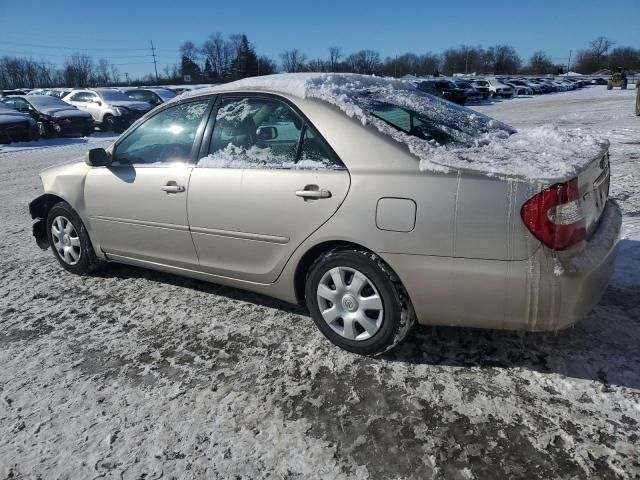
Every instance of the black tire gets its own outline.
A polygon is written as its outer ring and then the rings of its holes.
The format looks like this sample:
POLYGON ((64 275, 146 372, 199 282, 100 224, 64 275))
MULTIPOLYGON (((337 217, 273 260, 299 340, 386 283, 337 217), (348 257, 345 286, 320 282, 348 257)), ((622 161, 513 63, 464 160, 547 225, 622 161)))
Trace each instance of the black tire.
POLYGON ((408 296, 400 281, 387 265, 377 255, 367 252, 349 249, 337 249, 328 252, 319 257, 310 268, 306 279, 305 292, 305 300, 312 317, 317 326, 327 339, 339 347, 353 353, 365 355, 379 355, 393 348, 407 336, 415 322, 415 314, 408 296), (359 271, 374 285, 382 301, 383 308, 382 321, 377 332, 367 339, 361 340, 350 340, 337 333, 324 319, 321 313, 317 295, 318 287, 323 277, 327 272, 336 267, 342 267, 359 271))
POLYGON ((105 114, 102 121, 101 130, 106 131, 115 131, 115 119, 113 115, 109 114, 105 114))
POLYGON ((47 237, 49 244, 58 263, 69 272, 80 275, 85 275, 95 270, 102 263, 96 256, 85 226, 78 215, 68 203, 64 202, 57 202, 50 210, 47 216, 47 237), (62 217, 70 222, 73 226, 79 240, 79 257, 76 264, 69 264, 61 255, 55 246, 53 235, 53 226, 54 222, 58 217, 62 217))

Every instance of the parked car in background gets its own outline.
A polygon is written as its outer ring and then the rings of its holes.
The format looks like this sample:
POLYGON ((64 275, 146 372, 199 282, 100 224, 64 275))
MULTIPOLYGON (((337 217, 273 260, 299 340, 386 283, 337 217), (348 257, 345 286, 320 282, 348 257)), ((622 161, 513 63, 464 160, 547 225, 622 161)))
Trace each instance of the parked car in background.
POLYGON ((533 89, 525 85, 523 85, 517 84, 512 81, 508 81, 504 83, 512 88, 517 96, 524 95, 533 95, 533 89))
POLYGON ((7 144, 18 141, 29 141, 38 138, 37 126, 35 120, 29 115, 18 111, 12 108, 0 101, 0 144, 7 144))
MULTIPOLYGON (((477 81, 473 79, 461 79, 460 81, 465 83, 466 84, 480 92, 483 96, 483 100, 489 98, 490 94, 488 84, 484 85, 483 83, 482 85, 477 81)), ((455 82, 458 83, 458 81, 455 82)))
POLYGON ((422 81, 411 82, 416 88, 422 91, 445 99, 463 106, 467 100, 467 93, 466 89, 457 87, 455 83, 449 80, 421 80, 422 81))
POLYGON ((558 86, 554 84, 551 80, 542 78, 538 78, 531 80, 531 81, 535 82, 540 85, 543 89, 544 93, 550 93, 559 91, 558 86))
POLYGON ((609 82, 605 79, 600 77, 596 78, 594 78, 591 80, 591 84, 594 85, 607 85, 608 83, 609 82))
POLYGON ((171 90, 163 88, 133 88, 131 89, 123 89, 121 90, 130 100, 147 102, 154 107, 159 105, 177 96, 176 93, 171 90))
POLYGON ((479 89, 474 87, 470 82, 461 80, 457 80, 453 83, 459 88, 465 90, 466 94, 466 102, 480 101, 488 97, 488 88, 486 94, 479 89))
POLYGON ((8 90, 0 90, 0 97, 4 97, 12 95, 24 95, 28 93, 28 91, 23 89, 10 89, 8 90))
POLYGON ((94 89, 80 90, 73 91, 63 98, 64 101, 79 108, 79 109, 90 113, 102 130, 109 131, 122 132, 136 120, 152 109, 150 103, 139 101, 132 101, 123 93, 115 89, 99 88, 94 89))
POLYGON ((18 111, 28 114, 37 122, 39 135, 46 138, 57 136, 90 136, 95 130, 93 117, 89 113, 82 111, 58 98, 46 95, 27 95, 25 96, 13 96, 3 99, 4 103, 18 111))
POLYGON ((543 89, 540 86, 533 84, 526 80, 522 79, 511 79, 507 82, 517 91, 522 88, 526 89, 530 92, 523 94, 529 95, 534 94, 538 94, 543 93, 543 89))
POLYGON ((491 96, 494 97, 510 98, 514 96, 515 92, 513 88, 509 86, 494 78, 485 78, 484 80, 487 82, 489 90, 491 96))
POLYGON ((361 354, 379 354, 392 348, 406 336, 415 320, 420 324, 556 331, 582 318, 600 298, 614 269, 614 253, 621 226, 621 210, 608 199, 609 169, 607 150, 603 144, 583 168, 560 179, 551 175, 545 181, 527 176, 536 162, 535 155, 523 169, 502 177, 493 164, 485 173, 472 169, 485 156, 473 153, 479 139, 498 138, 505 142, 514 130, 477 112, 456 106, 392 80, 359 75, 335 84, 336 76, 309 75, 260 77, 190 94, 156 108, 145 120, 127 131, 109 149, 91 149, 85 162, 55 166, 41 173, 44 193, 29 204, 36 240, 41 248, 49 248, 62 268, 76 274, 87 274, 103 261, 121 262, 246 289, 294 303, 305 302, 318 328, 329 340, 344 349, 361 354), (471 157, 465 165, 449 169, 420 169, 435 148, 458 149, 471 157), (306 95, 322 91, 321 99, 306 95))

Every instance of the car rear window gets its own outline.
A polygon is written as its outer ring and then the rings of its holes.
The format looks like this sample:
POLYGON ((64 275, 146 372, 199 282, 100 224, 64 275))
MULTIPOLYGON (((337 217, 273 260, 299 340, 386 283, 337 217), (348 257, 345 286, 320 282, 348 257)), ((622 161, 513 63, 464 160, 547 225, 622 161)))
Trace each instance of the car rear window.
POLYGON ((447 102, 436 97, 417 91, 394 96, 382 95, 372 92, 366 92, 356 98, 356 103, 370 114, 405 134, 425 140, 440 145, 454 145, 469 146, 476 145, 482 135, 494 131, 504 131, 507 135, 516 132, 506 125, 469 109, 447 102))
POLYGON ((101 90, 97 91, 104 101, 128 101, 131 99, 123 93, 119 91, 111 90, 101 90))

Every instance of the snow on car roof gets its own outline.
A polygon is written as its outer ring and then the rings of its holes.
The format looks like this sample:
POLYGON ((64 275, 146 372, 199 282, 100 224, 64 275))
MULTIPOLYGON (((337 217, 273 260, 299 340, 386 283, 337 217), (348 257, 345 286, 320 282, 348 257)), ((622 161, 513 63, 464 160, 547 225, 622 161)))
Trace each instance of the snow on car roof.
POLYGON ((550 183, 564 181, 573 177, 585 168, 595 158, 599 157, 608 146, 608 141, 577 129, 562 130, 550 125, 520 131, 509 136, 505 134, 506 126, 470 109, 461 108, 440 99, 419 91, 408 82, 396 79, 355 74, 313 73, 294 73, 247 78, 231 83, 184 93, 182 98, 226 91, 251 90, 275 92, 305 99, 318 99, 337 107, 348 116, 359 120, 364 125, 371 124, 382 133, 405 145, 420 161, 420 169, 424 171, 449 172, 453 170, 465 170, 502 178, 550 183), (376 99, 433 118, 436 109, 436 117, 445 120, 447 125, 474 122, 479 126, 489 125, 494 127, 476 136, 471 144, 462 145, 458 143, 442 145, 435 141, 423 139, 393 127, 363 106, 363 95, 375 95, 376 99))

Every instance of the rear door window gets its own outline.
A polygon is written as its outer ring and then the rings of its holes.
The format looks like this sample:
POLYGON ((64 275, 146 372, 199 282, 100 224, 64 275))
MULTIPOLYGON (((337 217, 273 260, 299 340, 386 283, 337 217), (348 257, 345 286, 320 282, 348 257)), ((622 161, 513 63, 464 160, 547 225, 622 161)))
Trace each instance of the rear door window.
POLYGON ((286 103, 274 98, 252 97, 229 97, 222 99, 217 112, 209 146, 208 155, 198 162, 198 167, 219 168, 307 169, 341 168, 341 164, 330 151, 312 127, 306 124, 302 117, 286 103))

